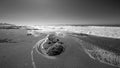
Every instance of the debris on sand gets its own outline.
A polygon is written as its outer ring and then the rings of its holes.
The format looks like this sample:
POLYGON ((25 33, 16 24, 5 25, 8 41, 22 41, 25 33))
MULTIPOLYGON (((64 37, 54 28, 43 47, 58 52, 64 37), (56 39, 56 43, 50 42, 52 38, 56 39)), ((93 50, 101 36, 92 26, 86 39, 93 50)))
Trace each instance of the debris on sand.
POLYGON ((11 39, 4 38, 6 39, 0 39, 0 43, 17 43, 11 39))

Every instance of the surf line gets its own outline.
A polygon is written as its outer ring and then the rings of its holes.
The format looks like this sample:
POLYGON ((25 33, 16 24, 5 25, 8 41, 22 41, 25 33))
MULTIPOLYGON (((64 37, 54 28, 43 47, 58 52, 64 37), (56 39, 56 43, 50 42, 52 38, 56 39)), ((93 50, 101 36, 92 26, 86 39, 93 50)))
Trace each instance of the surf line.
POLYGON ((120 67, 120 56, 114 53, 114 52, 111 52, 104 49, 103 49, 96 46, 95 45, 86 42, 86 44, 81 44, 82 47, 87 55, 88 54, 90 58, 91 58, 105 64, 107 64, 115 67, 120 67), (87 45, 89 45, 87 46, 87 45), (89 46, 89 47, 88 47, 89 46))

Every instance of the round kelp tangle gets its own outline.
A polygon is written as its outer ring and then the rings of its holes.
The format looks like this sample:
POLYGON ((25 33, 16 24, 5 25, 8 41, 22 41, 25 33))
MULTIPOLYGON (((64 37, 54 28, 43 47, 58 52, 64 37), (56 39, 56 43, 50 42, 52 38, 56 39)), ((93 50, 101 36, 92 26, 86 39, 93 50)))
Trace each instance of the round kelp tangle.
POLYGON ((65 47, 64 47, 62 42, 58 42, 56 43, 51 47, 48 49, 46 54, 49 56, 57 56, 61 54, 65 51, 65 47))
POLYGON ((50 34, 48 37, 48 40, 52 42, 53 43, 55 43, 59 41, 58 37, 54 34, 50 34))

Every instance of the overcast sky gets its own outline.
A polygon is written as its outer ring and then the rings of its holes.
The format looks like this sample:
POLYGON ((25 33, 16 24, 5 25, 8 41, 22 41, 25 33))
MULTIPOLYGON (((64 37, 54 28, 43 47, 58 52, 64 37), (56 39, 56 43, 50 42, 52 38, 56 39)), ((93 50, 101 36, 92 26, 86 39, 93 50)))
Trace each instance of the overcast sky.
POLYGON ((69 24, 116 24, 120 23, 120 4, 119 0, 0 0, 0 22, 13 23, 23 25, 33 25, 50 24, 64 24, 62 23, 69 24))

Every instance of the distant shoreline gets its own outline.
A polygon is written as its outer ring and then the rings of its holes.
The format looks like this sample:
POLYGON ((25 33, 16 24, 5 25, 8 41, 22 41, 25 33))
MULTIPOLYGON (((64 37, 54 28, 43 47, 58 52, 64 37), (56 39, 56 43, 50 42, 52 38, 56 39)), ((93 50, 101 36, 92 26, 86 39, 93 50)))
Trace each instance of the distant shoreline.
MULTIPOLYGON (((97 24, 48 24, 44 25, 38 24, 40 25, 37 24, 37 26, 85 26, 85 27, 90 26, 97 26, 110 27, 120 27, 120 24, 99 24, 95 23, 97 24)), ((0 23, 0 26, 7 26, 5 25, 10 26, 12 25, 13 26, 18 26, 20 25, 6 23, 0 23)), ((36 25, 30 25, 32 26, 36 26, 36 25)), ((30 26, 28 25, 23 25, 26 26, 30 26)))

